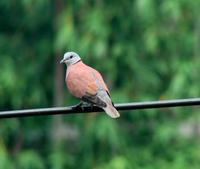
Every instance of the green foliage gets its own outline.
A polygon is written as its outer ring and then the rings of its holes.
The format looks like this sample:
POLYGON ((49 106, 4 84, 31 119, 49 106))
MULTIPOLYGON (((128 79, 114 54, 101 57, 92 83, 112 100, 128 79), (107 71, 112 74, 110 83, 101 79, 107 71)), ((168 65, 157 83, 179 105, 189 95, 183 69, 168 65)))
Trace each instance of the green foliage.
POLYGON ((10 159, 8 154, 3 146, 0 144, 0 157, 1 163, 0 164, 0 168, 11 169, 13 169, 13 165, 10 159))
POLYGON ((25 151, 20 154, 19 155, 17 158, 18 168, 25 169, 44 169, 44 165, 42 160, 35 152, 31 151, 25 151))
MULTIPOLYGON (((114 102, 126 102, 150 100, 195 97, 200 96, 200 80, 199 76, 200 58, 200 23, 199 16, 200 0, 170 0, 166 1, 152 0, 115 1, 111 0, 91 1, 81 0, 73 1, 58 0, 54 1, 40 0, 0 0, 0 110, 19 109, 37 107, 49 107, 54 105, 57 75, 55 66, 64 52, 73 50, 79 53, 85 63, 94 67, 102 73, 109 87, 114 102)), ((0 169, 41 169, 48 168, 53 169, 76 168, 84 169, 93 168, 129 169, 133 168, 140 169, 182 169, 191 168, 196 169, 200 167, 199 138, 198 130, 200 117, 198 108, 178 108, 174 109, 148 110, 121 112, 121 119, 114 120, 101 113, 62 116, 60 120, 55 117, 44 117, 0 120, 0 169)), ((64 105, 75 104, 76 100, 64 89, 64 105)))

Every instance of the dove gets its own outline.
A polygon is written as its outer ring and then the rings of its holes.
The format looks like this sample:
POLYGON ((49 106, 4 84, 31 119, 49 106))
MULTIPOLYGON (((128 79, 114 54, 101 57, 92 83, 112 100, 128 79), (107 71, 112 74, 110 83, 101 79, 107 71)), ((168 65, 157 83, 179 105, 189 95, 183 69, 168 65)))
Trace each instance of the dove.
POLYGON ((67 67, 66 72, 66 76, 65 81, 67 86, 70 93, 84 102, 91 103, 89 104, 95 105, 103 109, 109 116, 113 118, 117 118, 120 116, 119 112, 115 108, 110 96, 110 93, 107 86, 104 81, 101 75, 98 71, 91 67, 83 63, 80 56, 76 53, 74 52, 65 52, 63 59, 59 62, 61 63, 65 63, 67 67))

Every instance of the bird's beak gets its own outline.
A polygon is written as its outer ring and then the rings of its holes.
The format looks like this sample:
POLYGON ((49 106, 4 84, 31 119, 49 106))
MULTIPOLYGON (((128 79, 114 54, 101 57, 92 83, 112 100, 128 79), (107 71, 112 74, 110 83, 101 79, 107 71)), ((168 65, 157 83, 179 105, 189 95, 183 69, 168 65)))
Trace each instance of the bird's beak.
POLYGON ((64 60, 63 58, 60 62, 60 64, 64 62, 64 60))

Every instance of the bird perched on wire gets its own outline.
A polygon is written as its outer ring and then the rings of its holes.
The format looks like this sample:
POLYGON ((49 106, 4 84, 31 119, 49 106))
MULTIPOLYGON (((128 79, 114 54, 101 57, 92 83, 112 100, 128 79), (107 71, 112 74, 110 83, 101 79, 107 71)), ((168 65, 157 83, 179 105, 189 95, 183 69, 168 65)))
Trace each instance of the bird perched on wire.
POLYGON ((63 59, 59 62, 61 63, 65 63, 67 66, 66 74, 66 78, 65 80, 68 88, 71 93, 76 97, 81 99, 82 101, 93 104, 103 109, 110 117, 115 118, 119 117, 120 115, 118 111, 115 108, 110 97, 109 91, 101 75, 98 71, 87 65, 83 63, 80 57, 77 53, 73 52, 67 52, 66 54, 65 52, 63 59))

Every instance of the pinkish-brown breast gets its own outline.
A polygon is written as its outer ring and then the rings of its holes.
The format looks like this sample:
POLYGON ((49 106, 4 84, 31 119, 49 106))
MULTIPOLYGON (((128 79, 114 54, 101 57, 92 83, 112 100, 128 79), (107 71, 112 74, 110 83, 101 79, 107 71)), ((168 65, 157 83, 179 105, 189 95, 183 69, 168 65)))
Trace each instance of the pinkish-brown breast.
POLYGON ((69 66, 67 72, 68 72, 66 75, 66 83, 69 90, 73 95, 79 98, 82 98, 85 94, 86 92, 90 94, 96 94, 99 89, 104 89, 108 91, 108 89, 105 83, 104 82, 102 77, 99 72, 92 68, 86 65, 81 61, 79 61, 79 62, 73 65, 69 66))

